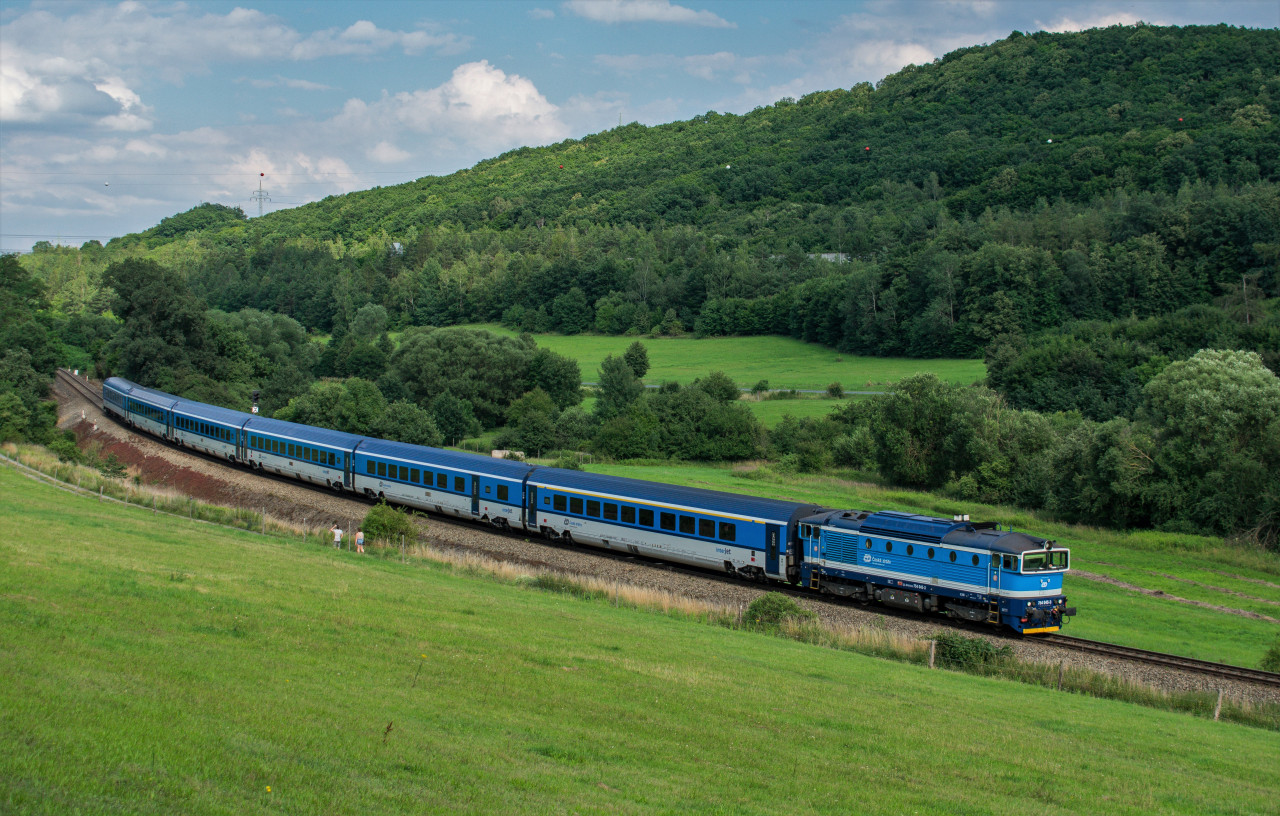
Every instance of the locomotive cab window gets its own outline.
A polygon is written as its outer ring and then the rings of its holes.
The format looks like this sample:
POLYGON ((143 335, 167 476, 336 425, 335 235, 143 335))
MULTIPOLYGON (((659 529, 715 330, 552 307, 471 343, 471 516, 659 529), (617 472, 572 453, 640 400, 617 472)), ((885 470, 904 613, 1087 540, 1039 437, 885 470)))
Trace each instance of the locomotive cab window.
POLYGON ((1027 573, 1042 571, 1067 569, 1068 553, 1064 551, 1044 551, 1042 552, 1032 552, 1024 553, 1022 560, 1022 572, 1027 573))
POLYGON ((1015 556, 1011 555, 1003 555, 1003 569, 1011 571, 1017 571, 1017 560, 1015 556))

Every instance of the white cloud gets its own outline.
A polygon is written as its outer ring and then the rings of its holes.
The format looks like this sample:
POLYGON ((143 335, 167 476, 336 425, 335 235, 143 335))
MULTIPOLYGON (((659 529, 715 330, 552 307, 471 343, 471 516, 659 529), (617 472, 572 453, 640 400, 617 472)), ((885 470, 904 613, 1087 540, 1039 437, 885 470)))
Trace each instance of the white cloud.
POLYGON ((682 6, 672 4, 667 0, 567 0, 561 5, 565 11, 592 21, 614 24, 621 23, 647 22, 668 23, 720 28, 737 28, 736 24, 728 21, 709 11, 698 11, 682 6))
POLYGON ((380 142, 365 154, 372 160, 382 164, 390 164, 404 161, 412 157, 412 154, 397 147, 391 143, 385 140, 380 142))
POLYGON ((538 20, 555 19, 555 13, 553 10, 540 8, 533 8, 528 11, 528 16, 532 19, 538 20))
POLYGON ((546 100, 529 79, 516 75, 508 75, 484 60, 458 66, 448 81, 435 88, 386 96, 372 103, 357 99, 349 100, 340 114, 324 126, 348 133, 370 136, 405 130, 415 134, 467 142, 473 150, 501 150, 516 146, 543 144, 565 138, 569 131, 558 115, 558 108, 546 100))

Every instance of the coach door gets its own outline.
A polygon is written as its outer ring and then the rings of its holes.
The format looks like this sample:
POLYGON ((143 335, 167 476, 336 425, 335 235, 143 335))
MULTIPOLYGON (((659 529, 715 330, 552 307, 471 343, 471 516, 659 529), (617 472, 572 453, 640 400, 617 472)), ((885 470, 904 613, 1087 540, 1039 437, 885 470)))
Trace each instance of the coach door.
POLYGON ((766 524, 766 573, 776 577, 779 573, 780 527, 775 524, 766 524))
POLYGON ((538 531, 537 514, 538 510, 537 505, 537 485, 527 484, 526 489, 527 500, 525 505, 523 522, 526 529, 538 531))
POLYGON ((345 452, 341 454, 343 471, 343 486, 347 489, 351 489, 352 454, 345 452))
POLYGON ((480 485, 478 476, 473 475, 471 478, 471 510, 472 514, 478 516, 480 511, 479 507, 480 485))

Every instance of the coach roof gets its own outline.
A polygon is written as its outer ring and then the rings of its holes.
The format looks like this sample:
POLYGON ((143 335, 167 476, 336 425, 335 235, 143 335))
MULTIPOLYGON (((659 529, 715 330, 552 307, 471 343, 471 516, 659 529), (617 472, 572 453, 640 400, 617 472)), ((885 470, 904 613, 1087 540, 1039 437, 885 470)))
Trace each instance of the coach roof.
POLYGON ((444 468, 464 471, 517 481, 522 481, 533 467, 521 462, 400 442, 372 439, 367 439, 357 452, 361 455, 387 457, 418 464, 426 468, 444 468))
POLYGON ((581 493, 625 499, 721 514, 743 516, 786 524, 799 512, 812 512, 816 509, 811 505, 710 490, 665 484, 656 482, 556 468, 538 467, 529 479, 529 483, 581 493))

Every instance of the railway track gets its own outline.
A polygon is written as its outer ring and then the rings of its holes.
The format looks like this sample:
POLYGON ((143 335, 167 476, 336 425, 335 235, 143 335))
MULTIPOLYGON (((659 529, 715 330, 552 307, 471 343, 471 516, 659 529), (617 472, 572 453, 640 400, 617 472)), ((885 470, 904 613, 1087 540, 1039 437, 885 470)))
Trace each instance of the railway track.
POLYGON ((1090 641, 1064 635, 1050 635, 1044 638, 1043 642, 1065 649, 1085 652, 1180 669, 1205 675, 1270 686, 1280 687, 1280 674, 1249 668, 1235 666, 1100 642, 1090 641))
MULTIPOLYGON (((1036 642, 1062 649, 1170 668, 1207 676, 1224 678, 1259 685, 1280 688, 1280 674, 1106 643, 1091 641, 1059 634, 1034 638, 1036 642)), ((638 556, 593 548, 589 548, 594 555, 615 560, 644 563, 658 569, 740 584, 745 583, 743 579, 710 570, 705 570, 638 556)), ((102 408, 102 394, 88 382, 60 368, 56 378, 72 387, 82 397, 98 408, 102 408)), ((815 599, 812 593, 799 591, 784 584, 770 588, 798 598, 815 599)), ((432 516, 433 520, 471 529, 475 526, 452 518, 432 516)), ((312 486, 283 477, 267 474, 254 474, 304 488, 312 486)), ((914 618, 918 616, 885 607, 882 614, 914 618)), ((576 544, 545 541, 546 545, 559 548, 578 549, 576 544)), ((490 530, 495 535, 525 535, 520 533, 490 530)), ((972 627, 960 623, 959 628, 974 632, 972 627)), ((231 467, 221 460, 209 460, 224 466, 231 467)), ((189 455, 198 452, 185 450, 189 455)), ((931 619, 938 624, 944 621, 931 619)))
POLYGON ((58 380, 68 384, 72 387, 83 397, 96 407, 102 410, 102 397, 100 391, 95 391, 88 381, 83 380, 64 369, 57 369, 56 376, 58 380))

